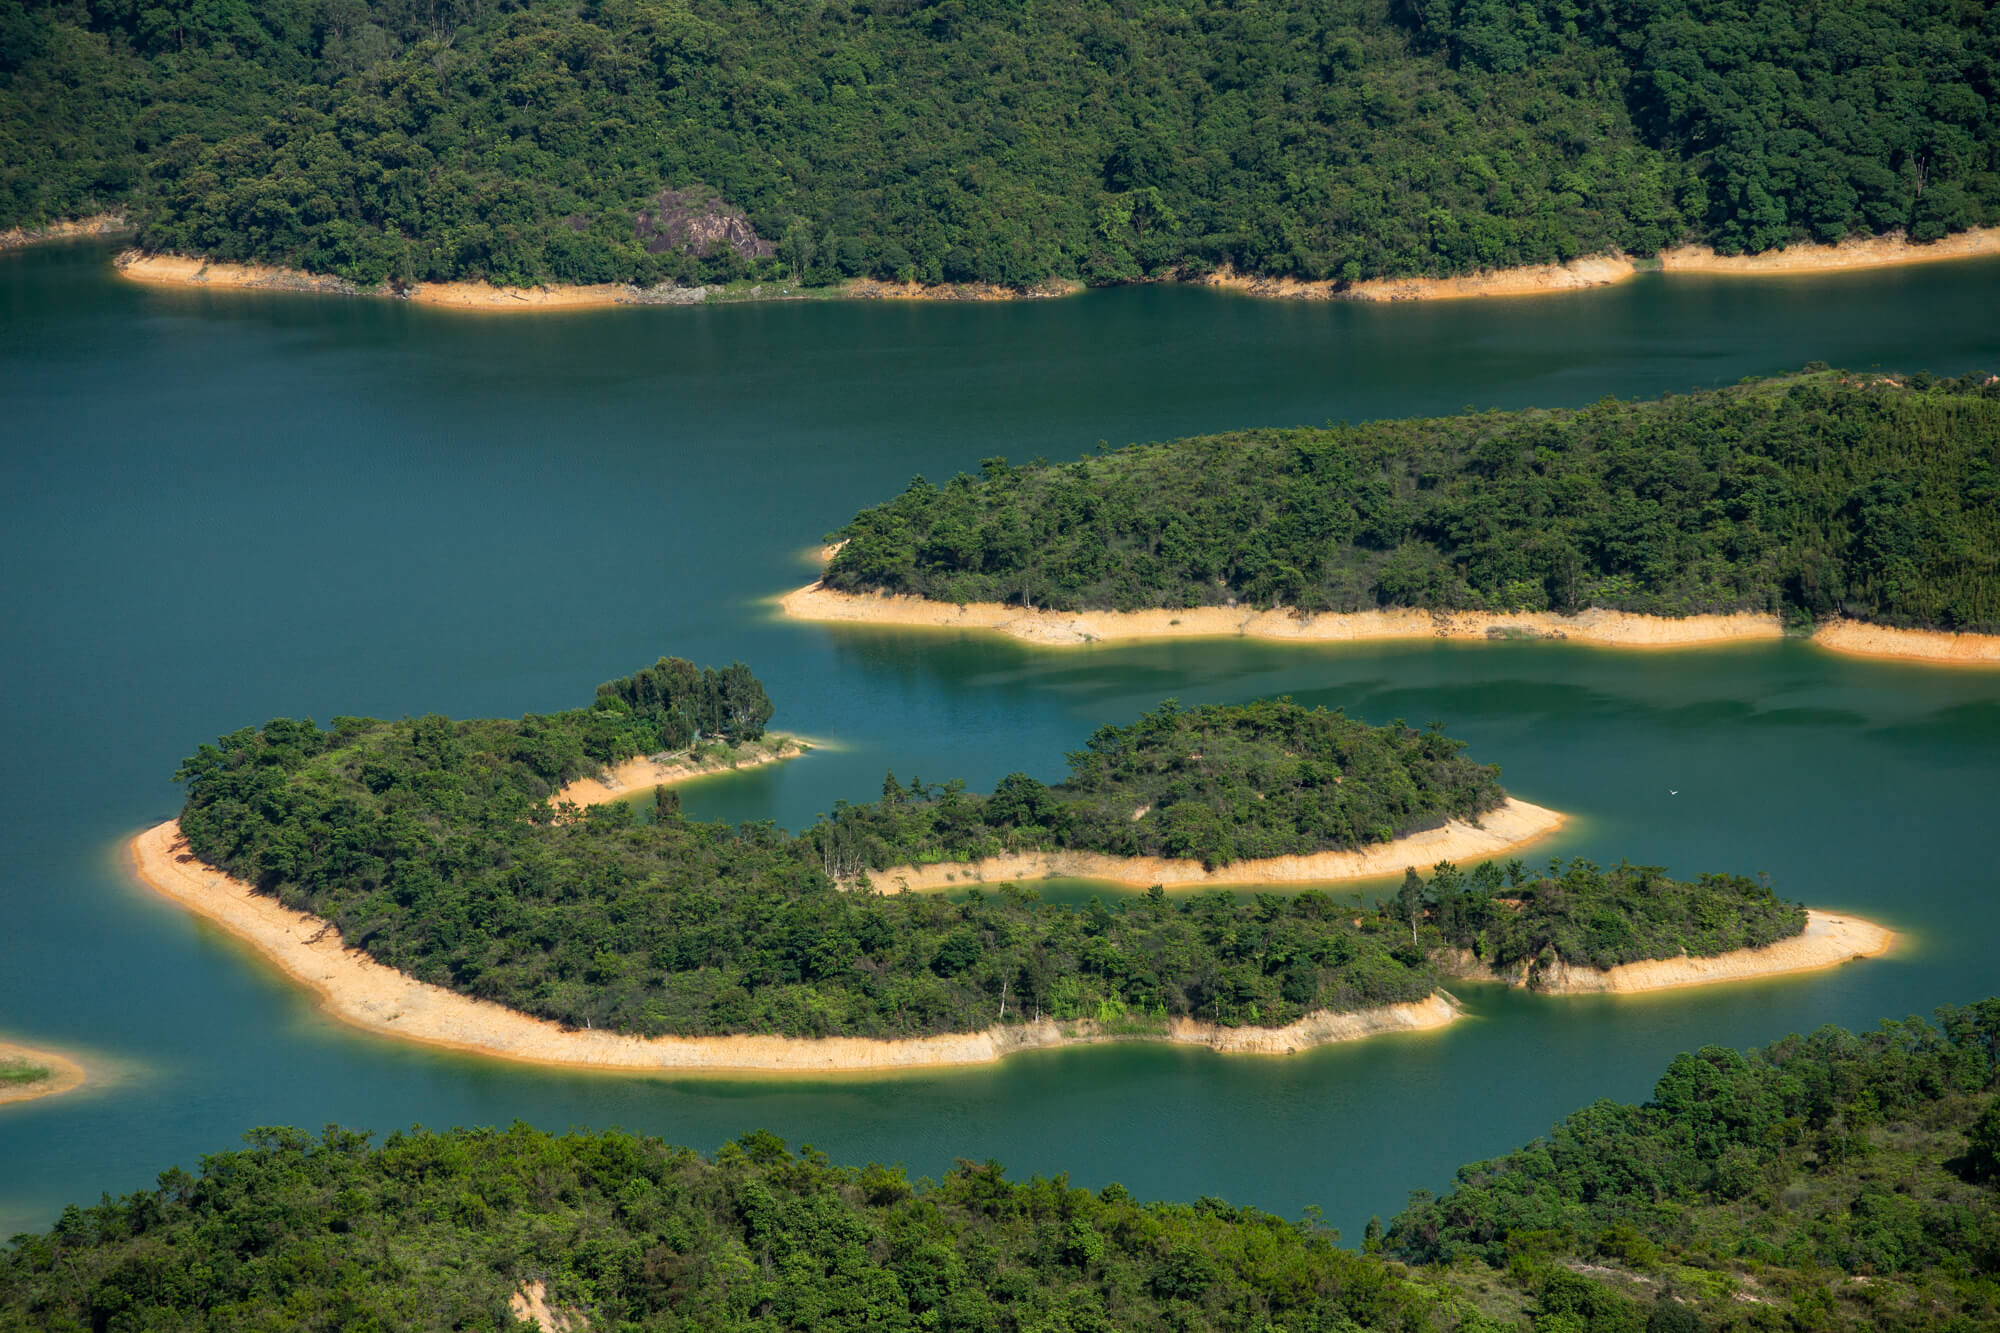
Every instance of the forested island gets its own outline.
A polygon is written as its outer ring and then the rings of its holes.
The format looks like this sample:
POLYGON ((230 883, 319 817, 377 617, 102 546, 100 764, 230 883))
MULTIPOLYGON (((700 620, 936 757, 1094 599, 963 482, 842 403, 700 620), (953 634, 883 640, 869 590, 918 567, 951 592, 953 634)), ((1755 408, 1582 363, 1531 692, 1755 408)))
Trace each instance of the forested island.
POLYGON ((0 1255, 0 1326, 47 1330, 178 1327, 469 1328, 526 1320, 542 1329, 1218 1329, 1334 1328, 1443 1333, 1669 1333, 1786 1328, 1860 1333, 1991 1327, 2000 1317, 2000 1067, 2000 1000, 1853 1033, 1831 1027, 1748 1053, 1713 1046, 1674 1058, 1644 1106, 1598 1101, 1515 1154, 1466 1166, 1441 1198, 1420 1189, 1385 1231, 1371 1223, 1356 1253, 1311 1210, 1296 1222, 1208 1197, 1191 1204, 1141 1203, 1115 1182, 1088 1190, 1061 1176, 1010 1182, 998 1163, 962 1161, 939 1181, 912 1181, 899 1166, 841 1166, 760 1130, 723 1145, 712 1157, 619 1132, 554 1136, 530 1127, 370 1133, 258 1129, 241 1148, 161 1173, 158 1188, 67 1210, 48 1232, 18 1236, 0 1255))
POLYGON ((1606 400, 1580 410, 1469 413, 1454 417, 1236 433, 1102 451, 1070 463, 987 461, 980 472, 935 485, 924 479, 841 527, 820 584, 785 599, 788 612, 814 618, 981 624, 1044 639, 1245 632, 1304 638, 1394 633, 1571 634, 1621 641, 1616 613, 1637 618, 1623 638, 1762 635, 1846 620, 1848 630, 1931 630, 1968 638, 2000 635, 2000 382, 1990 375, 1885 377, 1812 369, 1796 376, 1637 402, 1606 400))
POLYGON ((1895 232, 1921 243, 2000 219, 1999 33, 1980 7, 1887 1, 1832 7, 1496 3, 1486 0, 1207 3, 1170 11, 1046 5, 1028 13, 970 3, 834 3, 745 16, 719 0, 676 4, 475 0, 289 0, 138 5, 29 0, 0 14, 0 229, 122 210, 147 249, 300 269, 371 287, 479 279, 503 285, 717 283, 744 278, 824 285, 855 278, 1029 288, 1053 281, 1111 283, 1223 271, 1349 284, 1380 277, 1457 274, 1702 243, 1728 255, 1895 232))
MULTIPOLYGON (((1514 808, 1497 775, 1435 727, 1373 726, 1286 700, 1184 709, 1171 701, 1129 725, 1098 728, 1054 786, 1014 773, 987 795, 888 776, 878 803, 846 804, 796 836, 768 822, 732 826, 690 820, 664 785, 646 812, 633 800, 581 806, 561 797, 588 767, 708 725, 760 730, 771 706, 747 667, 716 673, 669 660, 601 690, 592 709, 515 720, 275 721, 205 746, 179 770, 188 798, 180 818, 134 841, 140 873, 163 892, 230 925, 326 994, 338 1013, 375 1028, 524 1058, 630 1066, 677 1062, 716 1067, 964 1062, 1065 1041, 1146 1036, 1273 1051, 1450 1020, 1439 985, 1451 976, 1497 977, 1562 991, 1550 969, 1746 956, 1807 932, 1807 914, 1758 881, 1719 874, 1680 884, 1656 868, 1483 864, 1463 874, 1447 859, 1371 910, 1343 906, 1322 892, 1115 895, 1080 908, 1043 901, 1031 884, 972 882, 985 856, 1050 848, 1234 869, 1254 884, 1264 868, 1373 848, 1394 859, 1427 829, 1471 829, 1514 808), (965 873, 953 895, 864 892, 884 868, 921 863, 965 873)), ((1802 965, 1826 966, 1861 953, 1836 939, 1802 965)))

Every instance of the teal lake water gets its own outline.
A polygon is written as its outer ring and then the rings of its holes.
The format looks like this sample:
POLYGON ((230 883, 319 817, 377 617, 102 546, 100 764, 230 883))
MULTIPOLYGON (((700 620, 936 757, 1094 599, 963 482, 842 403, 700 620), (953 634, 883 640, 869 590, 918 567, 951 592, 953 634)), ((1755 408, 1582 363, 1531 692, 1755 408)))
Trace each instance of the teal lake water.
POLYGON ((1662 278, 1562 297, 1398 307, 1284 305, 1195 290, 1146 288, 1017 305, 800 304, 483 318, 378 301, 137 288, 110 275, 104 250, 80 246, 0 257, 0 636, 0 1036, 76 1051, 105 1077, 80 1094, 0 1109, 0 1235, 50 1222, 64 1203, 137 1188, 262 1124, 624 1126, 704 1149, 760 1126, 849 1162, 885 1160, 935 1175, 963 1156, 1174 1199, 1213 1194, 1292 1215, 1315 1203, 1346 1233, 1598 1097, 1643 1098, 1672 1054, 1707 1043, 1754 1044, 1828 1022, 1863 1025, 1999 992, 2000 674, 1843 660, 1796 642, 1660 655, 1525 643, 1344 646, 1219 642, 1045 650, 990 636, 786 624, 764 600, 810 577, 804 550, 861 506, 1001 453, 1017 459, 1210 430, 1650 395, 1825 362, 1860 369, 2000 370, 2000 262, 1778 281, 1662 278), (597 683, 665 654, 751 662, 780 706, 776 724, 831 743, 808 758, 684 788, 692 814, 800 825, 839 798, 873 797, 884 772, 985 785, 1018 768, 1051 779, 1092 728, 1154 705, 1289 694, 1373 720, 1442 718, 1520 794, 1577 816, 1543 854, 1771 873, 1783 893, 1908 932, 1896 956, 1802 978, 1632 998, 1546 999, 1468 985, 1469 1019, 1442 1031, 1261 1060, 1145 1045, 1039 1053, 987 1068, 885 1078, 685 1079, 543 1071, 418 1048, 346 1029, 228 938, 132 885, 118 860, 127 835, 178 810, 171 771, 202 740, 277 715, 516 714, 583 703, 597 683))

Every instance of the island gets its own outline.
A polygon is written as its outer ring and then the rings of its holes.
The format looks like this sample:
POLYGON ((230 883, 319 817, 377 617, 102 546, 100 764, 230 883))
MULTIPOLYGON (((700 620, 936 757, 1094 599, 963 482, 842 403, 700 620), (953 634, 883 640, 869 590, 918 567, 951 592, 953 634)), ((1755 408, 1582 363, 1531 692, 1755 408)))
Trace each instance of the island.
POLYGON ((1577 868, 1544 888, 1487 860, 1461 885, 1451 861, 1438 861, 1410 921, 1408 889, 1376 910, 1345 907, 1323 892, 1167 895, 1164 883, 1258 883, 1375 875, 1451 846, 1504 851, 1556 830, 1561 816, 1513 797, 1439 727, 1376 726, 1284 700, 1184 708, 1171 700, 1128 725, 1099 727, 1055 785, 1013 773, 989 794, 887 774, 877 802, 845 803, 796 836, 765 822, 732 827, 688 819, 671 785, 635 802, 589 768, 714 728, 750 744, 772 712, 748 668, 704 671, 668 660, 601 689, 591 709, 514 720, 274 721, 207 744, 183 765, 184 811, 133 840, 134 864, 145 883, 250 941, 346 1020, 384 1033, 521 1060, 611 1068, 863 1070, 987 1062, 1019 1050, 1098 1041, 1171 1040, 1231 1052, 1288 1052, 1371 1034, 1442 1026, 1458 1012, 1443 982, 1514 961, 1490 900, 1504 878, 1515 887, 1519 931, 1541 931, 1575 961, 1561 922, 1592 892, 1591 919, 1632 915, 1620 962, 1762 947, 1805 928, 1802 910, 1780 907, 1766 884, 1711 875, 1690 891, 1647 869, 1637 887, 1590 888, 1577 868), (1030 857, 1047 873, 1075 873, 1066 857, 1153 881, 1147 891, 1073 906, 1047 901, 1021 877, 981 882, 986 869, 1030 857), (1703 932, 1659 910, 1698 894, 1703 932), (596 784, 594 805, 576 802, 579 779, 596 784))
POLYGON ((2000 433, 2000 377, 1860 376, 1814 366, 1798 375, 1641 402, 1604 401, 1576 411, 1470 412, 1456 417, 1244 432, 1100 451, 1071 463, 1014 465, 999 457, 940 486, 918 477, 901 496, 862 512, 833 534, 821 579, 780 599, 784 614, 810 620, 989 629, 1048 644, 1224 635, 1324 642, 1405 637, 1558 639, 1631 648, 1709 644, 1806 632, 1831 650, 1936 662, 2000 665, 2000 480, 1991 443, 2000 433))
POLYGON ((1348 1248, 1313 1207, 1297 1220, 1223 1202, 1143 1203, 1114 1180, 1089 1188, 1063 1173, 1014 1181, 989 1157, 916 1180, 901 1165, 845 1165, 765 1131, 745 1132, 709 1155, 621 1131, 553 1133, 531 1126, 369 1132, 268 1127, 130 1194, 65 1209, 58 1223, 0 1248, 0 1325, 26 1328, 292 1326, 300 1309, 324 1310, 338 1327, 487 1328, 520 1319, 547 1333, 619 1328, 750 1325, 778 1330, 1285 1328, 1487 1333, 1519 1329, 1676 1333, 1766 1328, 1776 1312, 1806 1308, 1825 1333, 1937 1328, 1942 1307, 1971 1329, 2000 1323, 1988 1239, 2000 1231, 2000 999, 1852 1032, 1831 1026, 1751 1051, 1712 1046, 1672 1057, 1643 1105, 1599 1099, 1512 1153, 1462 1166, 1443 1194, 1419 1188, 1386 1227, 1372 1219, 1348 1248))
POLYGON ((86 1068, 77 1059, 56 1052, 0 1040, 0 1105, 24 1102, 69 1092, 84 1085, 87 1080, 86 1068))

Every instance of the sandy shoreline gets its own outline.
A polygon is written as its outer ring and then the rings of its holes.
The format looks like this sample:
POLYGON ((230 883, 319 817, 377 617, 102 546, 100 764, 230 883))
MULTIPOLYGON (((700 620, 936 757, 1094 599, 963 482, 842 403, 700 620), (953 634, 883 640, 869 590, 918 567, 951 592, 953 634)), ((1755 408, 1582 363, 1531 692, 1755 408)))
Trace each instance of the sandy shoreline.
MULTIPOLYGON (((1544 973, 1536 990, 1553 995, 1645 992, 1776 976, 1835 967, 1850 961, 1887 954, 1896 936, 1886 928, 1852 916, 1807 909, 1807 926, 1800 935, 1758 948, 1742 949, 1708 958, 1690 957, 1639 961, 1602 970, 1559 962, 1544 973)), ((1520 987, 1526 984, 1527 964, 1514 974, 1502 975, 1464 954, 1446 965, 1448 970, 1465 979, 1496 981, 1520 987)))
MULTIPOLYGON (((677 306, 706 304, 710 301, 821 299, 829 293, 795 288, 783 283, 763 284, 746 289, 711 286, 683 287, 665 284, 648 287, 617 283, 507 287, 476 281, 426 282, 398 289, 385 284, 367 287, 338 277, 278 266, 205 260, 199 257, 128 250, 113 260, 116 271, 128 279, 146 284, 393 298, 459 310, 495 312, 568 310, 625 306, 677 306)), ((990 284, 897 284, 874 279, 853 279, 831 294, 846 300, 1004 301, 1059 297, 1081 289, 1081 284, 1050 281, 1022 291, 990 284)))
POLYGON ((1847 619, 1823 624, 1812 635, 1812 642, 1827 650, 1846 655, 1933 663, 1981 666, 2000 665, 2000 635, 1890 628, 1847 619))
POLYGON ((1413 638, 1495 639, 1508 638, 1566 639, 1589 644, 1628 647, 1681 647, 1784 637, 1777 617, 1750 613, 1666 618, 1596 608, 1573 615, 1403 609, 1295 616, 1291 610, 1208 607, 1174 610, 1059 612, 992 603, 951 604, 912 596, 841 592, 813 584, 782 596, 777 602, 786 615, 802 620, 993 630, 1031 642, 1062 645, 1158 638, 1238 637, 1323 642, 1413 638))
MULTIPOLYGON (((1835 245, 1802 245, 1756 255, 1723 256, 1704 246, 1678 246, 1647 262, 1617 254, 1582 257, 1563 264, 1536 265, 1444 278, 1375 278, 1353 283, 1242 275, 1227 269, 1173 280, 1274 299, 1385 302, 1525 296, 1575 291, 1622 282, 1649 268, 1671 273, 1757 276, 1856 270, 2000 255, 2000 226, 1957 233, 1928 244, 1913 244, 1900 234, 1851 239, 1835 245)), ((601 284, 509 288, 473 281, 412 284, 409 288, 364 287, 341 278, 282 267, 129 250, 114 260, 117 271, 132 280, 156 284, 391 297, 454 309, 484 311, 544 311, 628 305, 699 305, 714 299, 816 299, 1006 301, 1060 297, 1085 289, 1080 282, 1052 279, 1023 290, 988 284, 918 284, 863 278, 849 280, 836 291, 796 289, 781 282, 749 289, 601 284)), ((102 218, 55 224, 14 244, 56 238, 57 229, 90 227, 102 218)), ((123 228, 119 225, 63 235, 106 235, 123 228)))
POLYGON ((897 1040, 840 1037, 813 1039, 761 1036, 645 1038, 591 1030, 579 1031, 421 982, 347 947, 328 921, 292 910, 192 856, 172 819, 136 835, 128 846, 139 882, 256 948, 290 978, 316 991, 326 1012, 357 1027, 422 1043, 525 1063, 623 1071, 860 1072, 990 1063, 1018 1051, 1133 1039, 1204 1045, 1223 1053, 1281 1053, 1392 1031, 1411 1031, 1443 1026, 1457 1014, 1444 996, 1350 1014, 1316 1013, 1284 1028, 1233 1029, 1189 1019, 1170 1020, 1165 1035, 1101 1033, 1093 1022, 1059 1024, 1052 1020, 995 1027, 976 1032, 897 1040))
POLYGON ((578 778, 548 798, 552 806, 567 802, 585 806, 620 800, 662 785, 674 785, 702 778, 799 757, 811 751, 812 747, 798 738, 773 734, 764 748, 731 761, 725 758, 708 761, 677 755, 664 762, 649 756, 638 756, 611 767, 600 776, 578 778))
POLYGON ((1501 807, 1484 815, 1479 826, 1452 819, 1443 826, 1356 851, 1340 851, 1240 861, 1208 872, 1200 861, 1145 857, 1118 857, 1096 852, 1066 851, 1015 853, 978 861, 897 867, 869 874, 870 886, 878 892, 931 891, 982 884, 1056 877, 1100 880, 1132 887, 1168 886, 1324 883, 1394 874, 1412 866, 1429 867, 1442 860, 1465 861, 1494 857, 1525 847, 1554 833, 1565 822, 1562 814, 1512 797, 1501 807))
MULTIPOLYGON (((1213 607, 1172 610, 1061 612, 992 603, 951 604, 912 596, 835 591, 815 582, 775 599, 784 615, 806 621, 952 629, 984 629, 1047 646, 1154 639, 1240 637, 1306 642, 1351 642, 1417 638, 1496 640, 1531 638, 1624 648, 1688 648, 1751 640, 1778 640, 1786 634, 1777 616, 1755 613, 1711 614, 1673 618, 1594 608, 1575 613, 1384 610, 1295 616, 1292 611, 1213 607)), ((1838 653, 1914 662, 2000 665, 2000 636, 1892 628, 1841 619, 1820 625, 1810 638, 1813 644, 1838 653)))
POLYGON ((21 1059, 50 1070, 50 1077, 35 1083, 20 1085, 0 1084, 0 1105, 25 1102, 72 1091, 86 1084, 88 1076, 84 1066, 72 1058, 46 1050, 0 1040, 0 1058, 21 1059))

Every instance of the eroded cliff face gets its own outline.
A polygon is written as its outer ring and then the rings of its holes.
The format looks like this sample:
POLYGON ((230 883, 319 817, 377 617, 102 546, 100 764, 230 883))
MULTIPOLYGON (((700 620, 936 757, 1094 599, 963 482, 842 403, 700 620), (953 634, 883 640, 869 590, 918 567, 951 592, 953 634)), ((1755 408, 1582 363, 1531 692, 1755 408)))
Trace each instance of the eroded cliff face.
POLYGON ((705 255, 718 242, 746 260, 769 256, 776 252, 776 244, 760 237, 745 214, 724 202, 715 191, 699 185, 677 190, 663 190, 635 217, 635 237, 653 254, 679 249, 697 256, 705 255))

